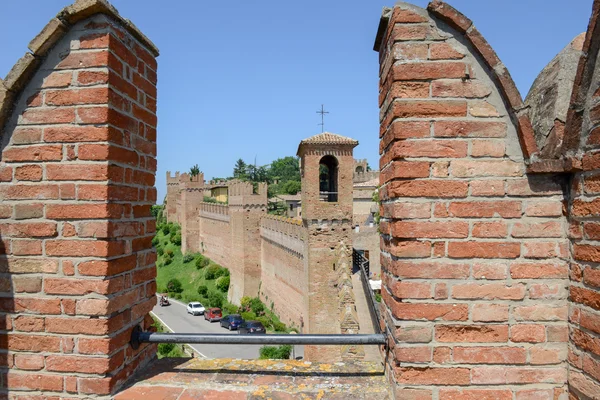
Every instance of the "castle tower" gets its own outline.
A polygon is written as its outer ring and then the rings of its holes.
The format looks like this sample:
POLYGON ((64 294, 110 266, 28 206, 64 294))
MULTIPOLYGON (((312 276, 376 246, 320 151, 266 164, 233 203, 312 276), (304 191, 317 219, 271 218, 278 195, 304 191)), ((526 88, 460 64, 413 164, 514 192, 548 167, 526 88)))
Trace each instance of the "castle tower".
MULTIPOLYGON (((336 134, 325 132, 301 141, 297 153, 301 160, 303 223, 308 232, 305 253, 305 270, 307 274, 308 290, 305 294, 305 311, 304 332, 314 334, 333 334, 340 333, 338 292, 336 285, 339 278, 336 250, 342 241, 348 248, 352 249, 353 178, 354 167, 353 148, 358 145, 358 141, 336 134)), ((305 355, 309 360, 328 361, 339 361, 340 350, 334 346, 306 346, 305 355)))
POLYGON ((166 174, 167 185, 166 206, 164 212, 167 222, 177 222, 177 201, 179 194, 179 180, 180 174, 178 170, 173 177, 171 174, 171 171, 167 171, 166 174))
POLYGON ((186 179, 181 181, 180 204, 180 222, 182 230, 182 253, 195 252, 200 252, 199 229, 199 208, 204 196, 204 175, 201 171, 198 175, 194 176, 185 175, 186 179))
POLYGON ((239 304, 243 296, 258 297, 259 289, 261 273, 260 254, 260 219, 267 214, 267 183, 258 183, 256 189, 251 182, 231 181, 228 185, 228 199, 230 218, 232 251, 231 256, 231 282, 227 299, 235 304, 239 304))

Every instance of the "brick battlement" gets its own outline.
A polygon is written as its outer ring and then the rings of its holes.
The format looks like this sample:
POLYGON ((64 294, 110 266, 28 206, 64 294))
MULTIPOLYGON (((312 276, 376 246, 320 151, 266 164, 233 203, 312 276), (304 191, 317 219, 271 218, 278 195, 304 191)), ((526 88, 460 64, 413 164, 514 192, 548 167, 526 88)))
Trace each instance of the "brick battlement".
POLYGON ((307 231, 303 225, 301 219, 290 218, 268 215, 261 219, 260 223, 261 233, 261 237, 272 242, 297 254, 298 257, 304 258, 304 249, 307 231))
POLYGON ((1 253, 0 264, 4 273, 0 313, 3 349, 0 370, 3 377, 0 398, 85 398, 111 395, 138 369, 148 364, 155 356, 156 346, 147 344, 135 351, 127 344, 132 328, 139 325, 148 330, 153 322, 148 314, 156 302, 156 254, 151 242, 155 234, 155 220, 149 211, 156 200, 155 188, 157 119, 156 115, 157 49, 136 28, 105 1, 80 0, 60 12, 30 44, 31 53, 27 53, 0 83, 0 119, 4 121, 2 157, 0 164, 1 253))
POLYGON ((212 218, 218 217, 216 218, 223 220, 229 220, 230 213, 230 209, 228 205, 212 203, 202 202, 199 205, 199 211, 201 217, 212 218), (226 217, 224 219, 218 216, 226 217))
POLYGON ((166 174, 167 185, 172 185, 176 184, 178 185, 180 181, 179 177, 181 172, 177 171, 174 176, 171 175, 171 171, 167 171, 166 174))

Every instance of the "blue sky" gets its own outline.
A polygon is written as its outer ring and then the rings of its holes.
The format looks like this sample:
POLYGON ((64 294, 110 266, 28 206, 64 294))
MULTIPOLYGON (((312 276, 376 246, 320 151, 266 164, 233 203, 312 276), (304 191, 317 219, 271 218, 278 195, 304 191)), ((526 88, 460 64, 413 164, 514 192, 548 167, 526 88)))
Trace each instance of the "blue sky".
MULTIPOLYGON (((372 49, 382 7, 394 5, 394 0, 324 0, 280 1, 114 0, 114 4, 123 16, 132 20, 160 48, 158 97, 158 162, 157 183, 160 203, 165 193, 165 171, 186 171, 197 162, 207 179, 231 175, 234 163, 239 158, 262 165, 276 158, 295 154, 299 140, 320 132, 318 109, 323 104, 330 113, 325 120, 326 130, 359 139, 360 144, 355 150, 355 158, 367 158, 371 166, 378 167, 378 56, 372 49)), ((539 71, 576 35, 586 30, 593 0, 449 0, 451 4, 472 19, 506 65, 524 97, 539 71)), ((3 21, 0 25, 0 76, 4 76, 26 49, 26 45, 61 8, 68 4, 67 0, 2 1, 3 21)), ((425 7, 428 1, 414 0, 414 4, 425 7)))

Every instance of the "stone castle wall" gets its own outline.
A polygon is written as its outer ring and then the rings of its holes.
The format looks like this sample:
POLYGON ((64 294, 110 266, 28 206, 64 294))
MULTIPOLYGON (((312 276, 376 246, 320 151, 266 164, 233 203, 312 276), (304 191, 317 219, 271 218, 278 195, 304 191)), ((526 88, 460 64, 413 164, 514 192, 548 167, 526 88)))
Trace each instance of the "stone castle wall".
POLYGON ((262 267, 260 297, 269 308, 273 304, 273 309, 284 323, 301 328, 305 318, 304 311, 304 294, 307 290, 304 265, 304 255, 306 243, 306 231, 300 219, 295 219, 272 216, 267 216, 261 219, 260 227, 261 243, 261 263, 262 267))
MULTIPOLYGON (((225 267, 229 268, 231 265, 231 250, 232 246, 231 239, 230 213, 229 206, 225 205, 210 203, 201 203, 199 207, 199 232, 198 230, 199 251, 211 259, 225 267)), ((182 231, 182 241, 194 241, 193 237, 189 238, 187 232, 182 231)))

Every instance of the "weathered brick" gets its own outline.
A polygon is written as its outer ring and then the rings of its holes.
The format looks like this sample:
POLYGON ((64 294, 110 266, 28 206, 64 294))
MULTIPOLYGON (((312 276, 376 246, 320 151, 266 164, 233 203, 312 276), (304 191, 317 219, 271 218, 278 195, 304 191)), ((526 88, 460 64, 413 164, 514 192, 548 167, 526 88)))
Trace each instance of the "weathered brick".
POLYGON ((505 342, 508 340, 508 325, 437 325, 435 329, 435 334, 436 340, 440 342, 473 343, 482 343, 505 342))
POLYGON ((508 305, 502 304, 474 304, 472 310, 472 318, 474 322, 503 322, 508 320, 509 310, 508 305))
POLYGON ((510 364, 512 365, 525 364, 527 360, 527 351, 521 347, 455 347, 453 350, 453 358, 455 362, 471 364, 510 364))
POLYGON ((524 175, 524 168, 522 163, 507 160, 497 161, 486 161, 456 160, 451 162, 452 175, 455 177, 465 178, 494 176, 511 177, 518 177, 524 175))
POLYGON ((464 137, 487 138, 502 138, 506 136, 507 128, 506 123, 502 122, 482 121, 441 121, 437 122, 434 122, 434 136, 439 137, 464 137))
POLYGON ((486 284, 472 283, 468 283, 466 284, 462 284, 454 285, 452 291, 452 297, 458 299, 485 299, 490 300, 494 299, 505 300, 521 300, 524 298, 526 291, 526 286, 519 284, 512 286, 506 286, 505 284, 497 283, 486 284))

